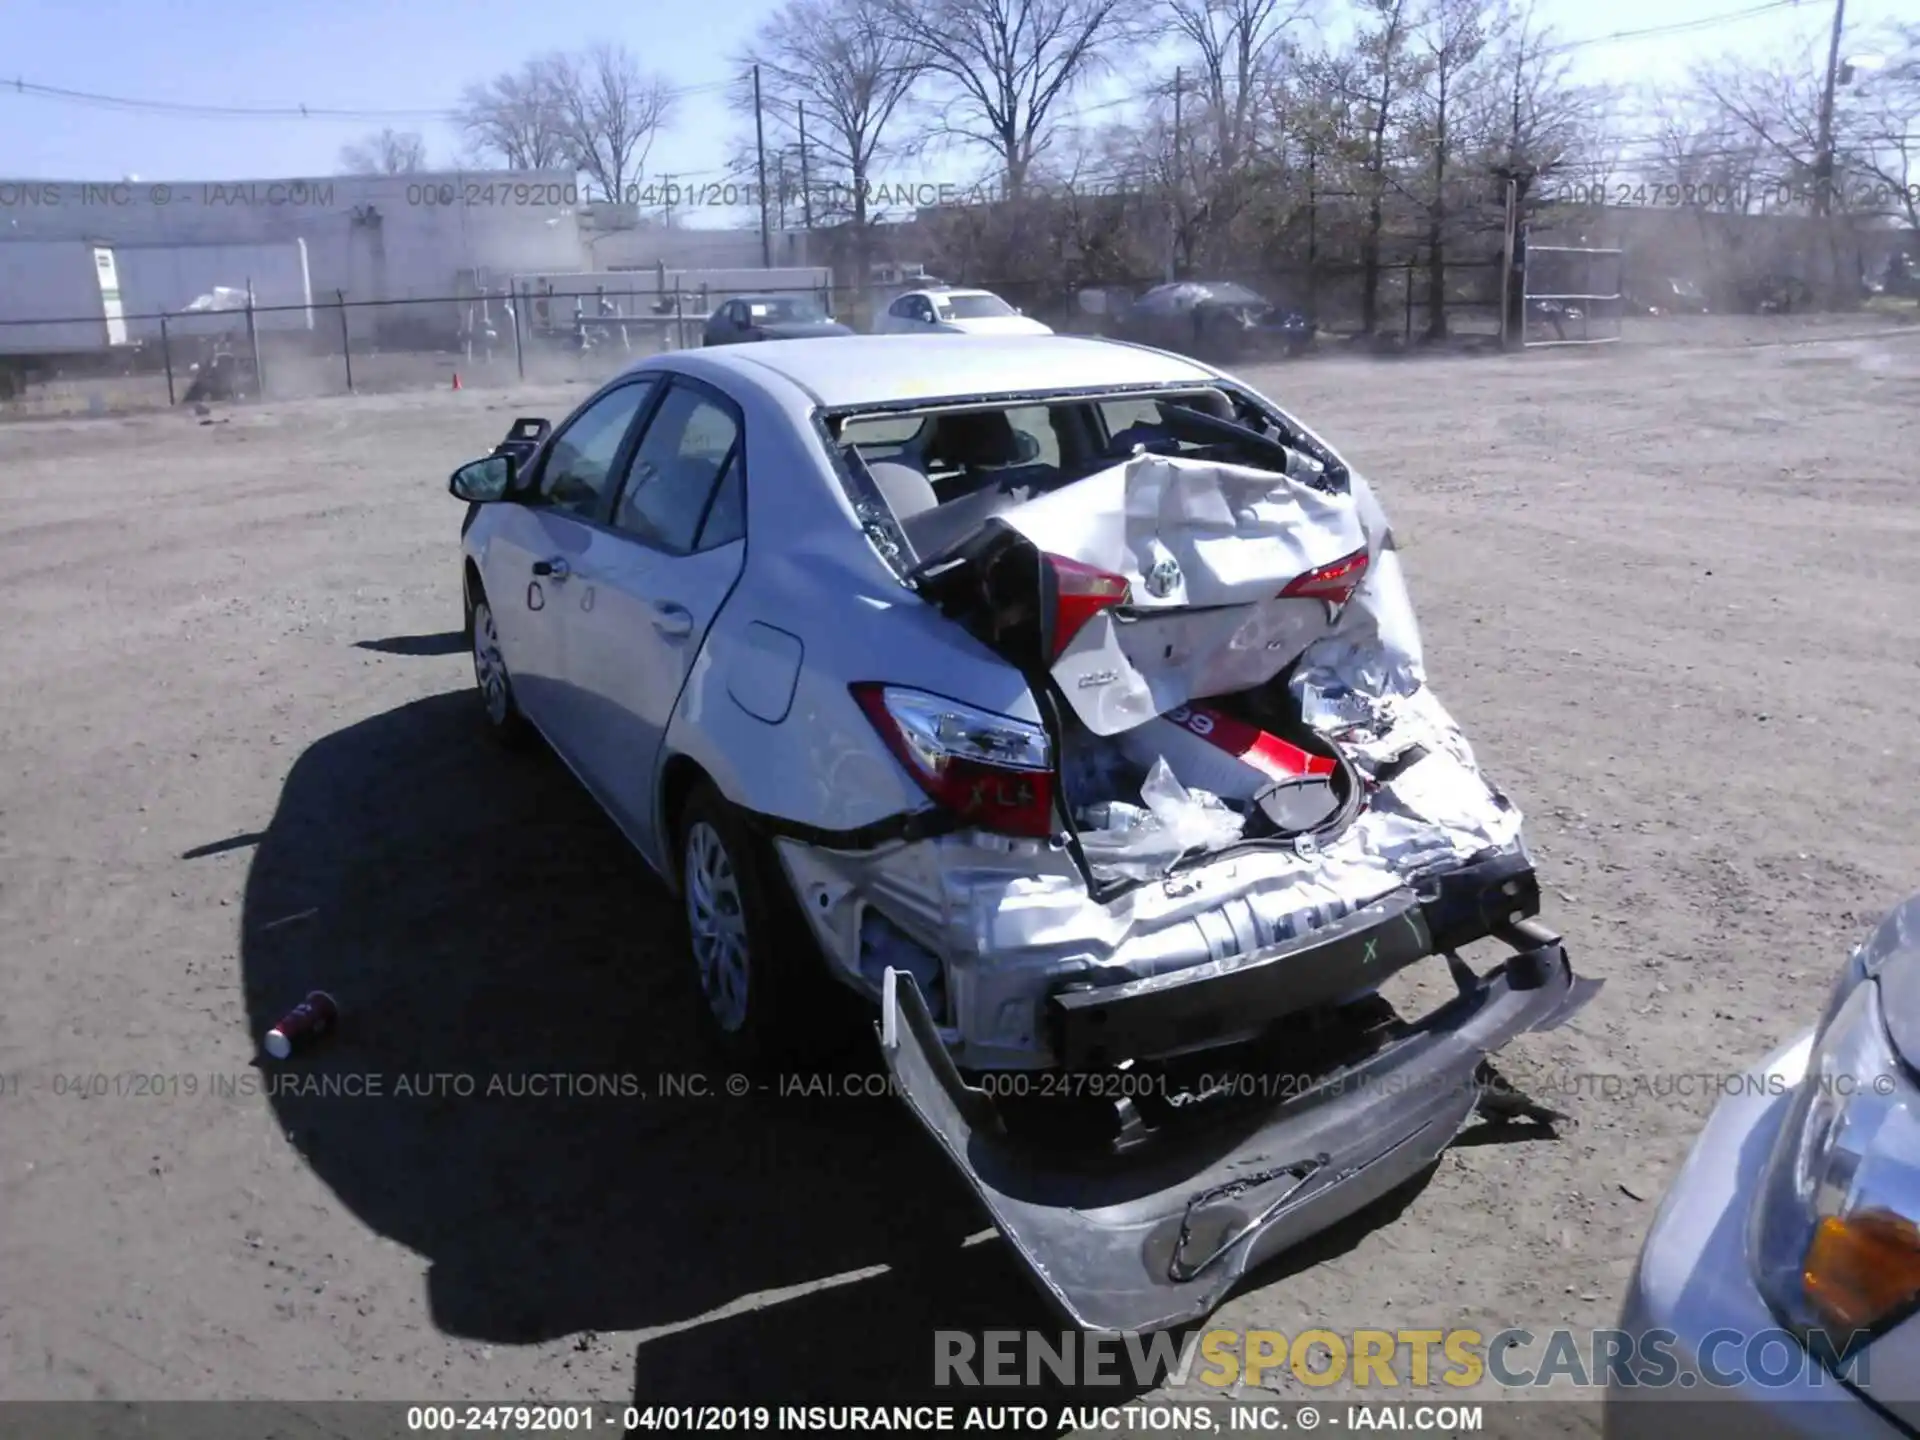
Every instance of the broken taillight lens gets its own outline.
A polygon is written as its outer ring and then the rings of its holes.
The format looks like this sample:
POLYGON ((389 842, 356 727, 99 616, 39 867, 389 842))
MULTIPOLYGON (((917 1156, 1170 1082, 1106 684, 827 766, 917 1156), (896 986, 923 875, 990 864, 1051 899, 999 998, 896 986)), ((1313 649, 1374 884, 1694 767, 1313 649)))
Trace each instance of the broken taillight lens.
POLYGON ((1061 556, 1047 555, 1042 558, 1053 577, 1054 597, 1052 658, 1057 659, 1085 626, 1102 611, 1128 603, 1131 583, 1124 577, 1061 556))
POLYGON ((1335 605, 1346 605, 1366 576, 1370 557, 1364 548, 1350 555, 1300 575, 1286 585, 1279 593, 1279 598, 1305 598, 1318 600, 1335 605))
POLYGON ((921 691, 875 683, 856 683, 850 687, 854 698, 892 752, 932 800, 973 827, 1002 834, 1047 839, 1054 830, 1054 777, 1050 742, 1042 727, 921 691))

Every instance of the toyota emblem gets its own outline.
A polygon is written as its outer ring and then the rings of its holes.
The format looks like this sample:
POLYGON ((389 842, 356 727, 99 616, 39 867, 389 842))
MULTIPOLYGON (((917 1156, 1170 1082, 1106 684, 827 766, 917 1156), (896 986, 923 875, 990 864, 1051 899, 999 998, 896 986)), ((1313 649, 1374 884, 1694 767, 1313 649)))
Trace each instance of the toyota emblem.
POLYGON ((1145 575, 1145 582, 1148 592, 1155 597, 1163 598, 1171 594, 1180 583, 1182 577, 1178 561, 1171 556, 1165 556, 1156 562, 1145 575))

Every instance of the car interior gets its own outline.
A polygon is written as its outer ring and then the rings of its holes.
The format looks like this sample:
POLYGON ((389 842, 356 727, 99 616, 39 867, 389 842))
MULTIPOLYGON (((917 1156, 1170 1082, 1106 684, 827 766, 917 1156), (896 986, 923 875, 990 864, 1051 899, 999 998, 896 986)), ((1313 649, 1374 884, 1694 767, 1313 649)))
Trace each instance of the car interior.
POLYGON ((847 418, 839 432, 840 447, 864 465, 916 553, 925 558, 950 548, 998 513, 1107 469, 1141 450, 1246 464, 1271 464, 1270 458, 1181 423, 1182 417, 1211 417, 1215 423, 1245 424, 1248 418, 1225 392, 1209 389, 1175 394, 1041 404, 946 409, 930 413, 847 418))

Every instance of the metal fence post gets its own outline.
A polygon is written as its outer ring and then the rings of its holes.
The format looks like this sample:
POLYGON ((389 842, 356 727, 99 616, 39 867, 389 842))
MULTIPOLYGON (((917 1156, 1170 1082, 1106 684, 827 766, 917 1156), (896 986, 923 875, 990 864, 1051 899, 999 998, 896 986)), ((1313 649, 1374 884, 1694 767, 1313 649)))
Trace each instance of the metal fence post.
POLYGON ((1409 261, 1405 269, 1404 342, 1410 345, 1413 331, 1415 278, 1413 262, 1409 261))
POLYGON ((174 375, 170 349, 170 341, 166 315, 163 311, 159 316, 163 363, 166 378, 170 408, 177 405, 174 375))
POLYGON ((682 294, 677 283, 674 293, 674 326, 675 348, 688 348, 687 344, 682 294))
POLYGON ((522 334, 522 287, 510 284, 509 289, 515 359, 518 377, 521 382, 525 381, 526 375, 522 334))
POLYGON ((347 390, 350 395, 356 393, 351 366, 350 338, 346 305, 343 290, 336 290, 347 390))
POLYGON ((255 294, 249 277, 246 283, 246 326, 251 353, 256 387, 255 400, 263 400, 265 396, 264 376, 259 344, 255 308, 255 294))

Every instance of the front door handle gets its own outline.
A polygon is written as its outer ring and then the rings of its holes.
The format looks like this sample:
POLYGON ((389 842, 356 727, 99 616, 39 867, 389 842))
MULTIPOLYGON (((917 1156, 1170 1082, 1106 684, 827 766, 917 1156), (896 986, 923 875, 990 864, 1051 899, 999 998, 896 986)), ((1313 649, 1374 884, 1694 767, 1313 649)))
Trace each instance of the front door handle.
POLYGON ((685 607, 669 602, 656 602, 653 607, 652 623, 665 637, 680 638, 689 635, 693 628, 693 615, 685 607))
POLYGON ((564 557, 556 557, 551 559, 535 562, 532 568, 533 576, 544 578, 549 578, 555 581, 564 581, 572 574, 569 563, 564 557))

